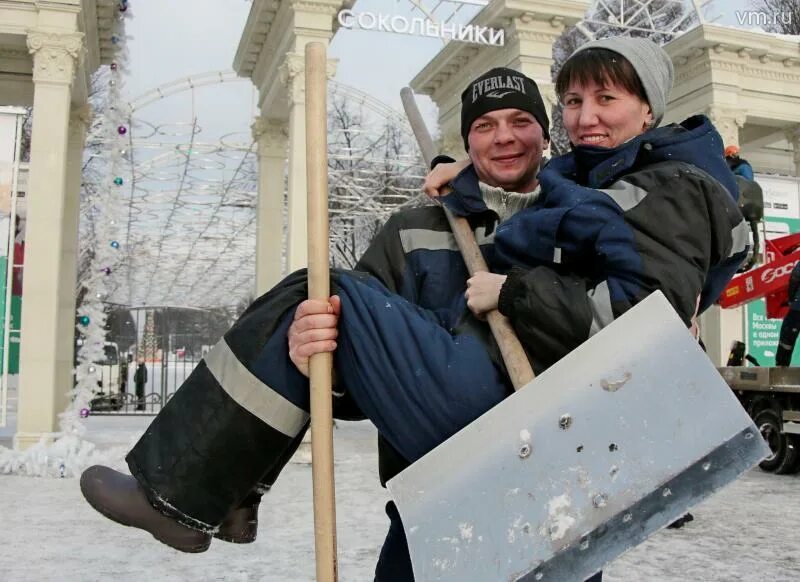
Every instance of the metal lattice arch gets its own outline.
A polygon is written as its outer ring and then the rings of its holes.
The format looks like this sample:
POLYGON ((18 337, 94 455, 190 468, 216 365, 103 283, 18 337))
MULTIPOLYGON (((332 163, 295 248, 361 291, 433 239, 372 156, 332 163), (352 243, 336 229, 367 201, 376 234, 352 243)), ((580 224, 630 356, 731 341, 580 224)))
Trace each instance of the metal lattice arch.
MULTIPOLYGON (((130 102, 132 121, 131 144, 132 176, 126 227, 127 266, 117 273, 115 300, 128 305, 193 305, 202 297, 206 305, 243 295, 254 275, 252 248, 257 220, 254 210, 258 189, 256 148, 250 135, 241 133, 225 135, 215 142, 201 140, 202 129, 193 113, 191 121, 178 124, 148 124, 140 114, 148 105, 175 95, 218 84, 235 83, 246 80, 233 71, 214 71, 172 81, 145 93, 130 102), (186 137, 183 143, 158 138, 186 137), (178 185, 174 188, 164 187, 170 179, 178 185), (223 179, 214 178, 215 173, 230 174, 223 179), (140 227, 145 216, 150 229, 140 227)), ((375 157, 382 138, 374 120, 390 120, 412 144, 405 117, 366 94, 331 81, 331 94, 357 105, 371 116, 369 127, 355 129, 331 127, 332 242, 334 261, 349 265, 387 211, 412 201, 416 195, 410 183, 421 174, 413 147, 396 153, 393 172, 405 179, 390 185, 388 194, 373 181, 375 167, 388 162, 387 150, 381 158, 375 157)), ((593 0, 575 25, 589 38, 609 32, 657 33, 669 39, 682 24, 678 20, 665 27, 662 17, 668 9, 687 6, 686 19, 696 15, 702 20, 701 0, 593 0)), ((479 0, 472 2, 408 0, 407 4, 426 19, 440 23, 451 22, 491 10, 487 3, 479 0)), ((287 209, 301 205, 289 195, 281 203, 281 223, 284 234, 293 220, 287 218, 287 209)), ((279 269, 284 272, 298 265, 291 252, 292 242, 283 236, 289 257, 282 256, 279 269)), ((296 59, 289 58, 274 76, 291 78, 299 67, 296 59)), ((564 15, 552 21, 567 25, 564 15)), ((444 150, 450 149, 445 137, 444 150)))
MULTIPOLYGON (((196 106, 196 93, 211 86, 249 81, 230 71, 214 71, 174 80, 144 93, 129 102, 130 114, 129 150, 130 176, 123 191, 121 219, 121 244, 126 257, 115 271, 110 302, 133 307, 172 306, 181 307, 215 307, 235 304, 254 295, 258 185, 257 146, 250 131, 238 131, 207 139, 196 106), (187 122, 153 122, 146 118, 151 105, 190 92, 192 110, 187 122)), ((404 116, 378 100, 352 87, 330 80, 329 158, 331 198, 331 243, 333 263, 350 268, 380 224, 397 208, 420 203, 419 185, 424 174, 413 140, 412 133, 404 116), (347 123, 337 119, 337 113, 346 113, 347 123)), ((286 229, 288 201, 284 195, 284 205, 279 209, 281 225, 286 229)))
POLYGON ((628 35, 645 36, 666 41, 670 40, 683 31, 690 22, 704 22, 703 10, 712 0, 593 0, 583 19, 575 27, 589 39, 599 38, 611 35, 628 35), (682 11, 683 15, 677 19, 671 14, 677 11, 682 11))
MULTIPOLYGON (((588 40, 614 34, 624 34, 645 35, 670 40, 685 29, 687 22, 704 22, 703 12, 712 0, 592 0, 588 5, 585 15, 575 26, 588 40), (683 11, 683 17, 676 19, 672 18, 672 11, 683 11)), ((474 17, 479 8, 487 7, 489 0, 407 0, 406 4, 410 6, 413 14, 418 14, 430 22, 441 24, 457 22, 474 17)))

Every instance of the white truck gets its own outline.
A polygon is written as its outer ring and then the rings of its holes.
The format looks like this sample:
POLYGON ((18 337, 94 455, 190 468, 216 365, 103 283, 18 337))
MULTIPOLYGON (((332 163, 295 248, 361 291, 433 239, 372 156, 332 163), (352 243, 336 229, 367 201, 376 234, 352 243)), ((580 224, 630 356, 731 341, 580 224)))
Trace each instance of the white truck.
POLYGON ((95 362, 99 376, 97 392, 90 404, 92 412, 98 412, 119 411, 123 406, 126 400, 125 391, 127 379, 122 377, 121 369, 127 366, 121 366, 118 345, 114 342, 104 342, 104 355, 102 360, 95 362))
POLYGON ((99 391, 108 394, 119 393, 121 384, 120 370, 119 349, 117 344, 113 342, 105 342, 104 347, 104 358, 96 363, 100 377, 98 384, 99 391))
MULTIPOLYGON (((786 475, 800 469, 800 367, 763 367, 753 358, 745 353, 745 343, 736 340, 732 347, 727 366, 718 368, 720 373, 756 424, 773 453, 759 464, 762 470, 786 475), (746 359, 753 366, 744 366, 746 359)), ((764 262, 757 261, 759 254, 759 223, 763 218, 764 202, 760 187, 746 180, 739 180, 741 195, 739 205, 753 232, 753 255, 741 272, 726 287, 719 299, 721 308, 735 308, 764 297, 767 318, 782 319, 788 310, 789 297, 795 296, 797 281, 792 280, 791 274, 795 265, 800 259, 800 233, 790 234, 764 241, 764 262)))
POLYGON ((758 427, 763 437, 769 445, 773 453, 759 464, 762 470, 779 474, 788 474, 800 470, 800 368, 792 367, 763 367, 727 366, 718 368, 722 376, 737 396, 758 427))

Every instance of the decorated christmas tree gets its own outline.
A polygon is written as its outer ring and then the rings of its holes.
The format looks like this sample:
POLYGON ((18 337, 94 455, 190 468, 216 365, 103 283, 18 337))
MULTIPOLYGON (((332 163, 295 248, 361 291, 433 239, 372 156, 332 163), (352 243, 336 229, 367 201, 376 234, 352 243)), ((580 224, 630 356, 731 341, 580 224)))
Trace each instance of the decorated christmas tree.
POLYGON ((146 310, 145 325, 142 341, 138 347, 137 357, 145 359, 145 361, 160 361, 160 350, 158 344, 158 339, 155 332, 155 310, 146 310))

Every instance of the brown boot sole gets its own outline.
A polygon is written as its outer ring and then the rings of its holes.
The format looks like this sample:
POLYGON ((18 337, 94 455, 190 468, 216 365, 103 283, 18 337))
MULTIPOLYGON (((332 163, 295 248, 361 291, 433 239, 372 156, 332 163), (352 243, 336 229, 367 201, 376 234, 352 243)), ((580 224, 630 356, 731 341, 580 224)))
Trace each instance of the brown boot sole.
POLYGON ((240 544, 246 544, 254 542, 257 535, 259 502, 253 505, 236 508, 229 514, 220 526, 214 537, 226 542, 240 544))
POLYGON ((92 501, 87 499, 90 505, 97 511, 107 518, 124 526, 131 527, 149 533, 158 541, 176 550, 186 553, 202 553, 209 549, 211 542, 210 535, 206 542, 193 546, 176 545, 172 543, 167 539, 160 536, 155 533, 124 521, 116 516, 110 511, 98 504, 93 503, 92 501))
POLYGON ((218 532, 213 535, 214 539, 215 538, 226 542, 238 544, 246 544, 253 543, 256 539, 256 535, 248 536, 226 535, 218 532))

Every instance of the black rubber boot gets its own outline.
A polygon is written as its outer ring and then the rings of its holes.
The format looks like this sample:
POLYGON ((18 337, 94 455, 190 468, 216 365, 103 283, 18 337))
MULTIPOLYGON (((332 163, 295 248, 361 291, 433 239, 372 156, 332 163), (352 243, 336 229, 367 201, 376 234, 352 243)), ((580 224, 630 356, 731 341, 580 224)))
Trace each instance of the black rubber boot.
POLYGON ((262 495, 254 491, 236 508, 230 512, 219 528, 214 537, 223 541, 241 544, 250 543, 254 542, 257 536, 258 520, 258 511, 262 495))
POLYGON ((120 524, 144 530, 161 542, 179 551, 191 553, 199 553, 207 550, 211 541, 211 535, 188 527, 165 515, 152 506, 143 490, 135 478, 100 465, 95 465, 85 470, 81 476, 80 485, 82 494, 92 507, 106 517, 120 524))
POLYGON ((260 481, 257 490, 251 491, 243 501, 234 509, 227 516, 220 526, 214 537, 223 541, 234 543, 251 543, 256 540, 258 524, 258 510, 263 493, 269 490, 277 479, 280 473, 298 449, 306 431, 302 430, 265 476, 260 481))

